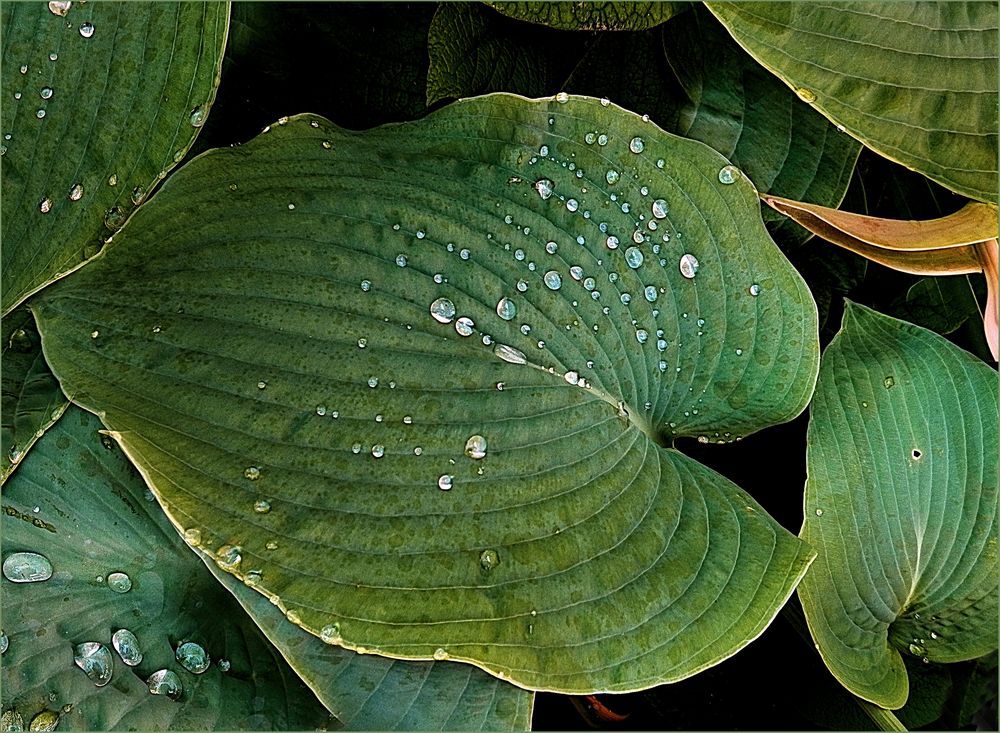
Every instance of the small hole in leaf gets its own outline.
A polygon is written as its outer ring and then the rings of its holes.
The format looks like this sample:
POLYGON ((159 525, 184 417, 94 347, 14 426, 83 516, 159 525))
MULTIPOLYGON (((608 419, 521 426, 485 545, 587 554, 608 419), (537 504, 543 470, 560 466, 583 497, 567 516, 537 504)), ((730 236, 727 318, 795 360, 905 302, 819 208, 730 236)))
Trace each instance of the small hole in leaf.
POLYGON ((913 459, 915 460, 919 460, 922 456, 922 452, 918 449, 913 449, 912 453, 911 454, 913 459))

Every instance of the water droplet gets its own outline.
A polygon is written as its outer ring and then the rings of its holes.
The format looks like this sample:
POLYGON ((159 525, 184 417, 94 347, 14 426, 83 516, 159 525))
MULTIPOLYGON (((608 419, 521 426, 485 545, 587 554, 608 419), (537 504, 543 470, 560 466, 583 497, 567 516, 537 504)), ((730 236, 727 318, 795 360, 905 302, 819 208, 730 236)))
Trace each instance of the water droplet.
POLYGON ((573 385, 578 385, 580 381, 578 372, 574 371, 568 371, 563 375, 564 379, 568 384, 573 385))
POLYGON ((211 663, 210 656, 201 645, 193 642, 185 642, 176 649, 175 657, 179 664, 192 673, 198 675, 203 674, 209 667, 211 663))
POLYGON ((635 334, 637 339, 638 343, 643 344, 648 340, 648 332, 644 329, 637 329, 635 334))
POLYGON ((543 156, 548 156, 549 150, 547 146, 546 145, 542 145, 539 149, 539 155, 543 156))
POLYGON ((72 4, 71 0, 53 0, 47 3, 49 11, 58 16, 62 17, 66 16, 72 4))
POLYGON ((255 466, 249 466, 244 470, 243 474, 246 479, 253 481, 259 479, 261 475, 261 471, 259 467, 255 466))
POLYGON ((79 201, 82 197, 84 193, 84 188, 82 184, 78 183, 71 188, 68 196, 69 200, 74 201, 79 201))
POLYGON ((597 142, 599 146, 606 146, 609 141, 609 137, 605 134, 600 134, 598 137, 597 142))
POLYGON ((923 655, 926 651, 924 647, 916 643, 910 643, 908 646, 909 651, 915 656, 919 656, 923 655))
POLYGON ((143 657, 137 637, 130 631, 126 629, 118 629, 112 636, 112 645, 117 652, 124 663, 129 666, 135 666, 142 662, 143 657))
POLYGON ((74 662, 98 688, 110 683, 113 673, 113 656, 106 646, 97 642, 84 642, 74 647, 74 662))
POLYGON ((735 348, 735 353, 737 356, 741 356, 743 354, 743 350, 741 348, 737 348, 736 350, 735 348))
POLYGON ((638 154, 643 152, 644 148, 644 141, 639 137, 633 137, 629 143, 629 148, 632 153, 638 154))
POLYGON ((190 545, 196 547, 200 545, 201 541, 201 531, 197 528, 190 528, 184 531, 184 540, 190 545))
POLYGON ((129 576, 122 572, 112 572, 107 577, 107 584, 110 589, 118 593, 127 593, 132 587, 132 582, 129 576))
POLYGON ((453 475, 444 474, 439 477, 437 483, 438 487, 443 491, 448 491, 452 489, 453 485, 453 475))
POLYGON ((331 624, 323 627, 320 632, 320 636, 321 640, 328 644, 334 644, 342 640, 339 624, 331 624))
POLYGON ((48 580, 52 575, 53 569, 49 560, 42 555, 31 552, 15 552, 7 556, 4 560, 2 566, 3 575, 10 581, 16 583, 42 582, 48 580))
POLYGON ((817 97, 815 93, 811 90, 807 88, 800 88, 796 90, 796 92, 800 99, 805 102, 810 104, 816 101, 817 97))
POLYGON ((539 195, 542 200, 546 200, 551 197, 555 186, 551 180, 543 178, 536 182, 534 186, 539 195))
POLYGON ((9 647, 9 639, 6 633, 0 633, 0 654, 5 653, 9 647))
POLYGON ((613 169, 609 169, 606 173, 605 177, 608 184, 613 186, 620 178, 619 172, 613 169))
POLYGON ((625 257, 626 263, 630 268, 635 269, 639 268, 643 263, 644 257, 641 251, 636 247, 629 247, 625 252, 625 257))
POLYGON ((40 97, 43 99, 50 99, 53 95, 53 89, 49 87, 43 87, 40 91, 40 97))
POLYGON ((515 303, 506 297, 502 297, 498 302, 496 306, 496 313, 503 319, 509 321, 515 317, 517 310, 515 303))
POLYGON ((586 144, 593 144, 596 140, 596 133, 592 132, 585 133, 584 139, 586 144))
POLYGON ((360 287, 363 292, 367 292, 371 290, 372 283, 368 280, 361 280, 360 287))
POLYGON ((377 387, 379 382, 378 378, 375 376, 371 376, 367 381, 368 386, 373 389, 377 387))
POLYGON ((415 237, 418 239, 424 239, 426 235, 425 231, 419 230, 415 232, 415 237))
POLYGON ((485 549, 480 556, 480 565, 484 570, 489 571, 498 565, 500 561, 497 551, 492 549, 485 549))
POLYGON ((396 266, 402 267, 406 267, 408 262, 407 257, 403 254, 398 254, 395 259, 396 266))
POLYGON ((644 234, 641 230, 637 229, 632 233, 632 240, 637 244, 642 244, 645 240, 644 234))
POLYGON ((668 212, 668 207, 667 202, 663 199, 656 199, 652 204, 651 208, 653 216, 657 219, 662 219, 666 217, 668 212))
POLYGON ((884 385, 886 389, 890 389, 895 386, 895 381, 893 376, 887 376, 884 380, 884 385))
POLYGON ((94 35, 95 27, 92 23, 88 21, 81 24, 79 28, 79 34, 84 38, 90 38, 94 35))
POLYGON ((739 169, 732 165, 728 165, 719 170, 718 179, 722 184, 728 185, 734 183, 740 175, 739 169))
POLYGON ((133 203, 137 205, 141 203, 144 200, 146 193, 145 189, 141 186, 135 186, 132 191, 130 197, 133 203))
POLYGON ((55 730, 59 722, 59 714, 53 711, 45 710, 35 715, 31 721, 29 726, 29 730, 38 732, 45 731, 51 731, 55 730))
POLYGON ((679 265, 680 274, 688 279, 692 279, 696 276, 699 266, 698 260, 691 253, 686 253, 680 258, 679 265))
POLYGON ((464 316, 457 319, 455 323, 455 329, 458 334, 464 337, 470 336, 474 331, 474 323, 472 319, 464 316))
POLYGON ((456 311, 454 304, 448 298, 439 298, 430 303, 430 315, 437 321, 444 324, 450 323, 454 318, 456 311))
POLYGON ((565 206, 568 211, 572 212, 576 212, 579 208, 579 204, 577 200, 573 198, 571 198, 566 201, 565 206))
POLYGON ((749 288, 749 294, 754 297, 758 296, 761 292, 761 285, 754 283, 749 288))
POLYGON ((222 545, 216 552, 216 563, 225 570, 236 570, 242 561, 241 549, 239 546, 227 545, 222 545))
POLYGON ((189 123, 196 128, 203 126, 207 116, 206 110, 200 106, 196 106, 191 112, 189 116, 189 123))
POLYGON ((481 459, 486 456, 487 448, 487 442, 484 436, 476 434, 470 437, 467 441, 465 447, 465 455, 473 459, 481 459))
POLYGON ((377 459, 383 457, 385 452, 384 446, 380 444, 374 444, 371 451, 373 457, 377 459))
POLYGON ((544 284, 551 290, 558 290, 561 286, 562 280, 560 274, 554 270, 550 270, 544 274, 543 279, 544 284))
POLYGON ((171 699, 176 700, 180 698, 183 692, 183 687, 180 679, 176 673, 170 670, 162 669, 153 673, 147 680, 147 687, 150 693, 156 695, 165 695, 171 699))
POLYGON ((24 725, 22 716, 15 710, 11 709, 4 711, 0 717, 0 730, 5 731, 24 731, 24 725))
POLYGON ((50 213, 52 206, 52 201, 48 198, 43 198, 39 203, 38 208, 40 213, 50 213))
POLYGON ((822 516, 824 514, 824 510, 818 507, 815 511, 815 515, 818 517, 822 516))
POLYGON ((525 354, 519 350, 508 345, 497 343, 494 348, 494 354, 502 360, 509 363, 522 365, 527 363, 525 354))
POLYGON ((656 302, 658 294, 657 290, 655 286, 649 285, 644 288, 644 295, 645 299, 649 302, 656 302))
POLYGON ((54 52, 51 52, 48 56, 48 57, 50 61, 54 61, 58 60, 58 54, 54 52))
POLYGON ((553 241, 548 241, 545 246, 545 249, 548 254, 554 254, 558 251, 558 247, 557 243, 553 241))
POLYGON ((256 513, 263 514, 270 512, 271 506, 269 502, 265 500, 261 499, 254 502, 253 508, 256 513))
POLYGON ((623 305, 628 305, 631 301, 631 295, 628 293, 622 293, 620 296, 620 300, 623 305))

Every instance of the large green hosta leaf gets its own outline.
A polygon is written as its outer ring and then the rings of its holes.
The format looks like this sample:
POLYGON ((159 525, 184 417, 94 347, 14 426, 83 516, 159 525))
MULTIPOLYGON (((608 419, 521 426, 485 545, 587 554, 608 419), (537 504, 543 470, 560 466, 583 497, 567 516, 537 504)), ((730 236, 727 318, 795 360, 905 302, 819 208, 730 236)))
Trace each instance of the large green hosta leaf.
POLYGON ((9 639, 2 666, 3 709, 17 711, 26 725, 43 710, 60 714, 59 730, 210 730, 217 729, 304 730, 326 725, 329 714, 265 639, 264 635, 177 536, 132 466, 108 437, 97 434, 101 426, 96 417, 74 407, 41 439, 3 489, 3 558, 17 552, 42 553, 55 571, 49 581, 30 583, 3 582, 3 631, 9 639), (96 640, 111 650, 112 633, 123 628, 133 631, 139 642, 143 660, 131 668, 112 650, 114 666, 110 682, 98 688, 74 662, 74 646, 96 640), (174 659, 175 648, 185 639, 201 644, 213 659, 208 670, 195 676, 174 659), (178 701, 148 693, 146 679, 158 669, 168 669, 179 676, 184 691, 178 701), (127 584, 113 573, 126 573, 130 586, 124 593, 127 584))
POLYGON ((83 3, 5 2, 0 13, 3 33, 2 82, 5 97, 0 116, 3 131, 2 226, 3 313, 46 283, 70 270, 92 255, 142 198, 180 160, 193 141, 214 98, 227 31, 227 3, 83 3))
POLYGON ((765 234, 754 188, 717 153, 595 99, 531 100, 498 94, 460 102, 419 121, 352 134, 311 115, 294 118, 240 147, 208 153, 174 176, 98 260, 34 300, 46 354, 68 395, 98 412, 151 483, 173 521, 232 573, 249 579, 297 624, 342 646, 406 658, 466 659, 526 686, 581 692, 632 689, 689 675, 737 651, 765 628, 810 562, 811 551, 773 522, 741 489, 665 444, 675 435, 727 441, 800 413, 812 392, 817 366, 816 310, 803 283, 765 234))
POLYGON ((964 195, 990 202, 997 198, 998 95, 997 90, 997 15, 994 3, 974 2, 867 2, 711 3, 707 4, 744 48, 825 115, 878 152, 901 163, 964 195))
POLYGON ((515 2, 501 1, 486 3, 496 10, 513 18, 540 24, 563 30, 616 31, 632 31, 648 29, 666 21, 687 8, 688 2, 636 2, 577 2, 569 1, 515 2))
POLYGON ((297 672, 336 717, 338 730, 485 730, 529 730, 534 694, 499 680, 472 666, 448 662, 413 662, 396 660, 380 656, 359 654, 327 644, 300 628, 286 622, 283 614, 269 600, 218 567, 210 557, 201 552, 206 563, 216 576, 235 596, 268 637, 294 665, 297 672))
POLYGON ((898 708, 907 700, 908 683, 901 653, 942 663, 978 657, 997 647, 997 377, 993 369, 931 332, 851 304, 840 333, 825 352, 809 425, 805 523, 800 536, 818 549, 819 558, 798 589, 810 628, 829 670, 853 693, 885 707, 898 708))

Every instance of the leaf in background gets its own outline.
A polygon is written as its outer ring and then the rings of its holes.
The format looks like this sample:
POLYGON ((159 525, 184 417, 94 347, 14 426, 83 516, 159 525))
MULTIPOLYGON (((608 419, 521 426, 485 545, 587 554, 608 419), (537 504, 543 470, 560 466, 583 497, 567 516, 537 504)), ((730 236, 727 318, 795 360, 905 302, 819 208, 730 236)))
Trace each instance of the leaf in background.
POLYGON ((337 718, 337 728, 351 730, 530 730, 531 713, 534 694, 497 679, 470 665, 447 662, 409 662, 353 652, 325 643, 315 636, 287 622, 282 612, 266 598, 219 568, 208 555, 198 552, 218 580, 231 592, 273 643, 291 663, 299 676, 337 718))
POLYGON ((391 3, 239 2, 234 4, 218 96, 211 115, 196 143, 193 153, 246 141, 275 119, 307 111, 325 116, 341 126, 360 130, 389 122, 417 118, 426 113, 425 90, 428 64, 427 33, 435 7, 434 3, 391 3), (319 69, 325 70, 319 83, 316 73, 319 69))
POLYGON ((0 16, 3 32, 2 86, 7 96, 3 106, 2 255, 4 315, 35 290, 75 268, 94 253, 145 196, 187 152, 214 99, 228 24, 227 3, 74 3, 62 14, 49 10, 59 3, 4 3, 0 16))
POLYGON ((971 317, 978 319, 981 313, 968 276, 951 276, 923 277, 910 287, 904 297, 898 300, 891 312, 893 316, 942 334, 952 333, 971 317))
POLYGON ((553 93, 561 88, 561 84, 583 52, 586 38, 581 35, 532 26, 507 18, 478 3, 446 3, 438 4, 426 38, 429 58, 426 89, 426 102, 428 106, 447 100, 492 92, 506 91, 532 97, 553 93))
POLYGON ((993 203, 997 196, 998 99, 997 88, 997 16, 994 5, 985 2, 895 3, 844 2, 828 5, 803 2, 781 3, 706 3, 748 53, 834 122, 884 156, 901 163, 966 196, 993 203))
POLYGON ((764 630, 811 560, 811 552, 733 484, 665 444, 675 435, 727 441, 800 414, 812 393, 818 359, 815 310, 805 285, 765 234, 754 188, 711 148, 664 133, 635 115, 593 99, 530 100, 495 94, 450 105, 420 121, 352 134, 310 115, 279 124, 248 144, 207 154, 173 177, 101 258, 33 302, 47 358, 71 396, 100 413, 166 504, 177 527, 201 531, 202 547, 233 574, 262 573, 256 588, 273 599, 292 622, 346 646, 403 658, 468 660, 525 686, 580 692, 633 689, 688 676, 736 652, 764 630))
POLYGON ((252 621, 182 542, 132 466, 108 437, 97 434, 102 427, 97 418, 74 407, 44 435, 3 489, 3 556, 20 551, 40 553, 52 563, 52 578, 43 582, 13 583, 3 578, 3 624, 10 643, 2 658, 3 707, 17 709, 26 723, 43 710, 61 713, 58 730, 209 730, 220 729, 305 730, 324 725, 330 715, 284 662, 252 621), (98 688, 74 662, 74 646, 89 641, 102 642, 111 652, 115 663, 110 683, 98 688), (211 657, 211 667, 198 676, 175 661, 175 649, 185 639, 201 644, 211 657), (154 671, 166 668, 179 676, 185 690, 178 701, 149 693, 146 680, 154 671), (112 648, 112 633, 123 627, 135 633, 143 656, 137 666, 128 667, 112 648), (113 590, 112 573, 126 573, 132 585, 126 593, 113 590), (224 659, 231 665, 226 673, 219 667, 224 659))
POLYGON ((0 404, 0 485, 6 480, 41 434, 62 415, 68 403, 61 391, 58 383, 42 356, 40 340, 31 312, 21 307, 2 319, 2 335, 0 341, 2 352, 2 400, 0 404))
POLYGON ((900 652, 933 661, 950 662, 974 658, 996 648, 997 608, 997 374, 985 364, 931 332, 852 304, 846 311, 843 328, 824 354, 809 424, 805 518, 800 536, 818 549, 820 555, 798 589, 811 632, 830 671, 853 693, 884 707, 898 708, 907 700, 908 682, 900 652))
POLYGON ((764 194, 761 198, 774 209, 790 217, 825 240, 893 269, 908 273, 938 275, 977 273, 985 274, 988 295, 983 320, 985 333, 994 361, 998 358, 998 279, 997 210, 995 206, 972 202, 953 214, 937 219, 918 221, 907 221, 866 216, 764 194))
POLYGON ((689 2, 574 2, 562 1, 540 2, 499 2, 485 3, 496 10, 512 18, 544 25, 561 30, 584 31, 636 31, 649 29, 672 18, 689 7, 689 2))

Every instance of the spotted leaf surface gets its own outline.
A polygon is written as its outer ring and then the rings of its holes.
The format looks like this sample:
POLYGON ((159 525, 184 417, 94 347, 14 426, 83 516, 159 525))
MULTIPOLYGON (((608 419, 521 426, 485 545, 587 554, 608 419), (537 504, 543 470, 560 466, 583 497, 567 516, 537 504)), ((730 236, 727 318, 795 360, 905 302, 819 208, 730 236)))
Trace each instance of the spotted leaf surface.
POLYGON ((94 253, 186 152, 205 119, 216 92, 228 24, 227 3, 78 3, 66 2, 5 3, 0 13, 3 33, 2 84, 5 96, 0 119, 3 134, 2 223, 3 313, 51 280, 69 272, 94 253))
POLYGON ((938 662, 953 662, 982 656, 997 647, 997 377, 991 368, 932 332, 850 304, 840 333, 825 351, 808 432, 806 507, 801 537, 817 548, 818 558, 798 590, 811 632, 829 669, 853 693, 884 707, 897 708, 906 703, 909 685, 902 655, 938 662))
POLYGON ((513 18, 543 25, 562 30, 613 31, 636 31, 648 29, 668 20, 688 7, 688 2, 567 2, 563 1, 547 2, 513 2, 499 1, 486 3, 496 10, 513 18))
POLYGON ((15 710, 27 725, 40 713, 58 717, 58 730, 309 730, 325 725, 329 714, 270 644, 260 630, 182 542, 144 486, 144 482, 110 438, 99 434, 100 420, 73 406, 41 439, 3 488, 3 619, 2 698, 4 711, 15 710), (44 559, 52 574, 46 581, 11 582, 11 554, 29 552, 44 559), (179 689, 159 684, 160 693, 176 690, 178 698, 150 693, 148 679, 163 669, 165 682, 177 682, 179 689))
POLYGON ((765 234, 754 187, 710 147, 664 133, 638 116, 591 98, 538 99, 493 95, 459 102, 419 121, 352 134, 311 115, 281 121, 245 146, 207 153, 170 179, 99 259, 48 290, 33 304, 47 357, 71 398, 99 412, 183 531, 197 530, 202 548, 281 607, 290 621, 346 647, 402 658, 467 660, 526 687, 582 692, 634 689, 685 677, 732 654, 762 632, 805 570, 812 553, 736 486, 669 446, 676 436, 723 442, 799 414, 812 393, 818 362, 815 307, 804 284, 765 234))
POLYGON ((708 3, 710 9, 753 57, 798 92, 799 96, 874 150, 966 196, 993 203, 997 195, 997 62, 998 50, 997 15, 992 3, 974 2, 870 3, 866 2, 708 3))
POLYGON ((2 352, 2 402, 0 406, 0 483, 3 483, 24 457, 32 445, 51 424, 61 416, 68 403, 61 391, 58 383, 42 357, 40 340, 32 315, 24 307, 3 318, 0 345, 2 352))
POLYGON ((411 662, 352 652, 332 644, 332 636, 319 638, 287 622, 282 612, 261 595, 222 569, 208 556, 202 553, 204 561, 216 576, 236 597, 240 603, 337 719, 336 728, 348 730, 461 730, 468 731, 529 730, 534 694, 497 679, 472 666, 450 662, 411 662))

